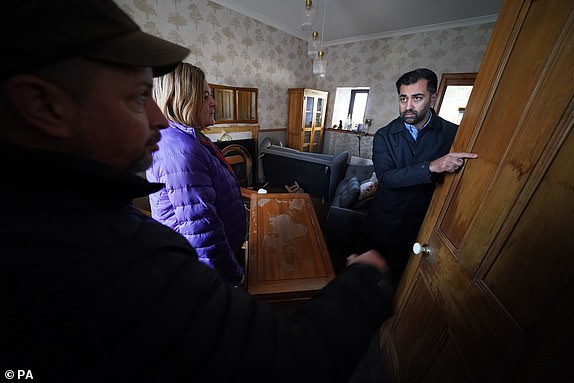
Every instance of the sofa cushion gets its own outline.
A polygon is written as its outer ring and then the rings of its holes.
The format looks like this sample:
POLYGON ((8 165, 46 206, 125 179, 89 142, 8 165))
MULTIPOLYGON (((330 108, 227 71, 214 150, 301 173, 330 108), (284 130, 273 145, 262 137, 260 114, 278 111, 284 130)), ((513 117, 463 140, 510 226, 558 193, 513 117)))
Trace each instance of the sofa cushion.
POLYGON ((344 183, 341 185, 337 194, 339 198, 339 206, 343 208, 348 208, 354 204, 358 199, 360 192, 360 183, 356 177, 352 177, 348 179, 341 182, 344 183))
POLYGON ((359 181, 363 181, 371 178, 374 171, 374 165, 364 165, 348 164, 344 177, 345 178, 349 178, 355 176, 359 181))
POLYGON ((378 184, 379 183, 374 183, 370 181, 365 181, 364 183, 360 185, 360 193, 358 198, 359 200, 363 200, 374 196, 376 192, 378 184))
POLYGON ((346 150, 333 157, 332 163, 330 169, 331 175, 329 185, 329 192, 328 199, 332 200, 336 192, 336 190, 339 184, 344 177, 347 166, 347 161, 349 154, 346 150))

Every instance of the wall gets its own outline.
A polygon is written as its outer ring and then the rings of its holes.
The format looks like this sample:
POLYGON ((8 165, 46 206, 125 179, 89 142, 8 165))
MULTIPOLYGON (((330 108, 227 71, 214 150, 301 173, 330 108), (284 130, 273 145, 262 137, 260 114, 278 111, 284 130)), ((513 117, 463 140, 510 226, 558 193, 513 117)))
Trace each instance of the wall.
MULTIPOLYGON (((349 152, 350 155, 365 158, 372 158, 372 153, 373 135, 364 136, 363 134, 358 134, 348 131, 336 131, 330 130, 325 132, 323 139, 323 143, 322 152, 325 153, 335 154, 345 150, 349 152)), ((376 129, 370 129, 374 132, 376 129)))
MULTIPOLYGON (((318 79, 317 87, 334 95, 337 87, 360 86, 370 87, 365 118, 373 118, 373 123, 368 133, 372 133, 398 116, 398 103, 395 82, 405 72, 424 66, 436 72, 440 79, 441 73, 468 72, 478 72, 494 23, 476 25, 424 32, 336 46, 326 47, 327 67, 327 76, 323 79, 318 79)), ((323 151, 327 153, 336 153, 346 149, 358 156, 358 140, 354 135, 335 132, 326 132, 323 151)), ((372 138, 368 137, 361 141, 361 157, 371 158, 372 153, 372 138)), ((328 102, 328 113, 325 121, 331 121, 334 100, 331 96, 328 102)))
MULTIPOLYGON (((437 73, 439 80, 442 73, 459 72, 478 72, 494 23, 483 24, 411 34, 335 46, 326 47, 327 67, 327 76, 317 81, 318 87, 334 95, 337 87, 371 87, 365 117, 373 119, 372 130, 385 125, 398 116, 398 103, 395 82, 403 73, 419 67, 427 67, 437 73)), ((328 104, 331 111, 335 100, 331 98, 328 104)), ((328 112, 327 121, 331 121, 332 114, 328 112)))
POLYGON ((127 12, 145 31, 190 48, 191 52, 185 61, 201 67, 206 73, 208 82, 227 85, 258 88, 259 123, 262 129, 286 128, 287 122, 287 88, 292 87, 314 87, 316 83, 306 51, 307 46, 305 41, 209 1, 204 0, 116 0, 119 6, 127 12))
MULTIPOLYGON (((336 87, 371 87, 366 116, 373 119, 371 134, 399 115, 394 81, 403 73, 420 66, 426 66, 440 74, 450 72, 474 72, 478 70, 492 30, 493 23, 482 24, 403 35, 325 47, 327 62, 327 75, 324 79, 313 77, 311 61, 307 58, 305 41, 214 3, 206 0, 115 0, 146 31, 188 47, 193 51, 186 60, 203 68, 207 73, 209 82, 236 86, 257 87, 259 91, 259 118, 261 130, 287 128, 287 88, 292 87, 307 87, 330 91, 326 122, 330 125, 336 87)), ((357 137, 328 132, 323 147, 325 152, 332 153, 357 146, 357 137)), ((368 138, 362 143, 361 156, 368 157, 370 152, 364 152, 363 147, 367 147, 368 138)), ((274 131, 273 135, 284 142, 279 133, 274 131)), ((266 137, 262 132, 260 138, 266 137)))

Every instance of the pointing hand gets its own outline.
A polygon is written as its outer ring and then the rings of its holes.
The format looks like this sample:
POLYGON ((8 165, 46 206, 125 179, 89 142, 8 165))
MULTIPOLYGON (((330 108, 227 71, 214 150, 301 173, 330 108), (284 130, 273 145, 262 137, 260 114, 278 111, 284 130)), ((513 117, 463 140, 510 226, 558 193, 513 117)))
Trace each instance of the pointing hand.
POLYGON ((440 173, 447 172, 452 173, 460 169, 464 164, 464 159, 473 159, 478 157, 478 155, 474 153, 460 152, 452 152, 430 162, 429 166, 429 170, 433 173, 440 173))

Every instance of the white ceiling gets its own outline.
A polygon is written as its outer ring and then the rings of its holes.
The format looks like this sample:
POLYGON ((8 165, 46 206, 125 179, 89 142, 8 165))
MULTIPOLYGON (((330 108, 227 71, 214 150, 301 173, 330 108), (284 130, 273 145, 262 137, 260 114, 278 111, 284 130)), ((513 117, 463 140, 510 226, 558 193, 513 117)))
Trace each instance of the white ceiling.
MULTIPOLYGON (((495 21, 503 0, 313 0, 313 5, 318 7, 317 26, 320 33, 322 28, 323 10, 325 9, 324 45, 331 45, 426 31, 495 21)), ((300 38, 307 40, 311 33, 300 30, 301 19, 306 0, 211 0, 214 2, 300 38)))

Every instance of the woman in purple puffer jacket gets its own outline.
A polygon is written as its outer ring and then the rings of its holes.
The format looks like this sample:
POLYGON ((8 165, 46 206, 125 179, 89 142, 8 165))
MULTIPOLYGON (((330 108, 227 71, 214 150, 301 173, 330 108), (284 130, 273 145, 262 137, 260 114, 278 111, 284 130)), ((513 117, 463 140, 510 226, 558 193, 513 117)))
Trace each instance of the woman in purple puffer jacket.
POLYGON ((153 164, 146 172, 147 179, 151 182, 158 182, 164 184, 162 190, 149 196, 152 215, 154 219, 170 227, 184 236, 196 251, 200 260, 219 272, 223 279, 235 285, 242 283, 244 278, 244 272, 235 255, 240 254, 242 246, 246 238, 246 217, 239 185, 230 166, 218 150, 201 131, 214 123, 216 102, 212 97, 203 71, 197 67, 187 63, 180 63, 176 70, 154 80, 154 98, 169 121, 169 127, 161 131, 161 139, 158 150, 153 155, 153 164))

